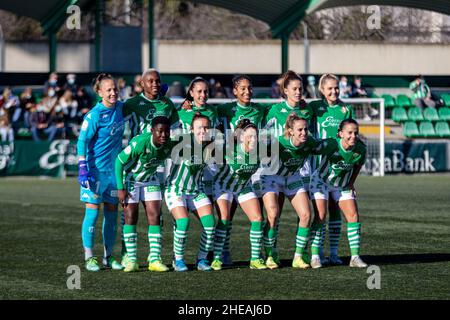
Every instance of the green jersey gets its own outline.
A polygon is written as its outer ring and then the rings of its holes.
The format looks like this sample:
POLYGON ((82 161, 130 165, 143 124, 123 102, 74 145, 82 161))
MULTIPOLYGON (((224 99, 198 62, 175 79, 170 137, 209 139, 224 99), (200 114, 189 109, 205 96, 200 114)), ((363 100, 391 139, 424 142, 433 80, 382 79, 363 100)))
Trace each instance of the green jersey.
POLYGON ((430 89, 428 85, 423 81, 421 81, 418 85, 416 80, 414 80, 414 81, 410 83, 409 87, 413 92, 413 99, 420 99, 428 97, 430 94, 430 89))
POLYGON ((183 134, 187 134, 190 133, 191 126, 192 120, 194 116, 197 112, 209 118, 211 122, 211 128, 216 128, 218 124, 218 116, 216 107, 205 104, 207 105, 200 107, 196 107, 194 104, 191 109, 187 110, 181 109, 178 112, 179 119, 181 126, 183 134))
POLYGON ((270 108, 266 117, 266 129, 272 130, 272 134, 274 138, 284 135, 285 125, 287 118, 291 112, 295 112, 299 116, 308 120, 311 129, 313 115, 313 111, 309 105, 307 105, 304 107, 291 107, 284 101, 274 105, 270 108))
POLYGON ((347 105, 340 101, 337 105, 328 105, 326 100, 319 100, 315 101, 312 101, 309 105, 313 111, 314 116, 316 120, 315 123, 316 127, 313 131, 316 138, 324 139, 329 138, 336 138, 339 126, 342 121, 349 118, 354 118, 353 108, 349 105, 347 105))
POLYGON ((206 153, 206 145, 201 145, 195 142, 194 136, 190 134, 188 135, 183 135, 181 142, 177 146, 181 152, 178 152, 175 156, 171 165, 169 176, 167 180, 167 192, 174 192, 178 194, 186 194, 190 195, 198 193, 200 191, 204 191, 203 188, 202 176, 207 164, 206 153))
POLYGON ((127 185, 131 183, 146 183, 155 173, 158 166, 163 164, 165 159, 169 157, 175 142, 170 142, 163 146, 157 147, 152 142, 152 133, 144 133, 133 138, 128 145, 118 156, 116 160, 116 168, 115 172, 118 189, 124 189, 123 182, 125 181, 127 185))
POLYGON ((338 187, 344 189, 349 187, 350 180, 356 166, 361 166, 365 163, 366 151, 366 147, 359 139, 355 146, 350 150, 345 150, 342 146, 342 142, 340 138, 336 139, 330 138, 325 140, 327 144, 323 153, 321 161, 317 170, 319 177, 330 186, 338 187))
POLYGON ((248 119, 260 129, 262 128, 264 124, 266 108, 259 104, 252 103, 248 106, 242 106, 237 101, 230 103, 224 104, 218 107, 218 114, 220 121, 224 124, 223 128, 230 128, 233 132, 241 119, 248 119))
POLYGON ((157 116, 164 116, 170 119, 171 126, 176 126, 179 120, 177 111, 174 105, 170 99, 164 96, 157 98, 159 99, 151 100, 149 99, 142 93, 127 100, 124 105, 123 112, 125 119, 129 121, 131 133, 130 139, 139 134, 145 132, 150 132, 152 119, 157 116))
POLYGON ((275 175, 286 177, 291 176, 304 166, 310 155, 320 154, 324 151, 327 144, 326 139, 325 141, 317 140, 309 135, 305 143, 297 147, 293 145, 291 139, 287 138, 283 135, 278 138, 278 142, 279 148, 277 156, 275 160, 278 170, 275 175))
POLYGON ((259 167, 259 161, 257 152, 245 152, 242 147, 242 144, 238 144, 235 148, 232 156, 226 155, 225 158, 225 164, 217 166, 218 168, 215 178, 216 183, 218 183, 223 190, 227 190, 233 192, 239 192, 247 186, 252 176, 257 170, 259 167))

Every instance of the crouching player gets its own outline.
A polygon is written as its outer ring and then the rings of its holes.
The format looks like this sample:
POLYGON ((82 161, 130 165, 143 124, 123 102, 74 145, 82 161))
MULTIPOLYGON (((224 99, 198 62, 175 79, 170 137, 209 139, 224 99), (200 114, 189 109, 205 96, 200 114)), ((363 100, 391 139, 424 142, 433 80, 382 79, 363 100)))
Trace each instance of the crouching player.
POLYGON ((160 223, 160 211, 162 199, 160 183, 157 169, 170 155, 173 145, 170 139, 170 122, 168 118, 162 116, 158 116, 152 119, 151 133, 144 133, 133 138, 130 143, 118 156, 115 163, 115 172, 118 190, 119 201, 123 205, 125 214, 124 240, 128 256, 124 271, 129 272, 138 271, 139 267, 137 260, 137 232, 136 227, 138 219, 138 213, 139 203, 142 202, 146 212, 148 224, 148 239, 149 243, 148 268, 151 271, 163 272, 169 270, 167 266, 162 263, 161 256, 161 249, 162 235, 160 223))
MULTIPOLYGON (((318 141, 308 134, 308 121, 298 115, 293 111, 287 118, 285 125, 285 130, 284 134, 271 143, 278 143, 278 152, 271 155, 272 161, 271 168, 277 170, 271 174, 265 170, 261 172, 260 180, 256 182, 255 188, 261 193, 265 206, 272 205, 277 205, 280 195, 285 195, 291 203, 299 219, 296 238, 296 246, 295 253, 292 265, 295 268, 305 269, 310 267, 308 258, 305 249, 307 245, 310 228, 311 212, 309 206, 308 192, 301 179, 298 173, 299 168, 302 168, 306 161, 311 155, 320 154, 324 151, 325 144, 321 141, 318 141)), ((274 241, 270 241, 271 245, 265 245, 267 257, 266 264, 268 268, 273 269, 278 268, 278 264, 272 256, 274 241)), ((277 224, 279 218, 279 214, 272 215, 268 209, 268 220, 273 226, 277 224)), ((268 239, 273 239, 276 237, 270 232, 276 232, 274 228, 266 228, 265 235, 268 239)), ((279 209, 272 212, 278 213, 279 209)))
POLYGON ((165 198, 168 209, 171 211, 174 221, 174 234, 173 245, 174 255, 173 266, 175 271, 180 272, 188 271, 184 258, 187 237, 187 233, 189 228, 189 219, 188 215, 189 211, 193 212, 200 220, 202 227, 198 257, 197 258, 197 269, 201 271, 210 271, 211 267, 207 257, 208 252, 213 248, 214 233, 215 221, 211 202, 205 193, 202 182, 202 177, 208 161, 212 157, 207 147, 210 127, 211 123, 209 117, 196 112, 190 125, 192 133, 188 135, 184 135, 180 143, 183 149, 181 154, 177 151, 174 156, 169 175, 165 192, 165 198))
POLYGON ((251 254, 250 265, 250 269, 267 269, 263 259, 261 257, 262 240, 263 234, 262 224, 263 218, 258 198, 252 189, 251 177, 256 172, 259 167, 258 150, 258 140, 257 127, 248 119, 243 119, 237 124, 235 132, 235 142, 231 146, 231 150, 227 150, 225 157, 225 163, 221 164, 217 164, 217 173, 215 177, 214 190, 214 197, 219 219, 216 229, 214 248, 214 259, 211 266, 213 270, 221 270, 223 262, 221 259, 227 234, 228 229, 236 207, 232 208, 233 200, 237 201, 251 222, 250 233, 251 254))
POLYGON ((352 119, 344 119, 339 126, 337 139, 330 138, 325 140, 327 144, 318 168, 313 174, 311 178, 311 194, 316 211, 315 220, 312 227, 311 264, 312 268, 319 268, 322 266, 319 254, 319 250, 321 246, 323 228, 326 216, 327 208, 328 194, 330 193, 332 198, 331 201, 335 201, 343 213, 347 221, 347 233, 351 254, 350 267, 364 268, 368 266, 360 257, 360 237, 361 227, 354 188, 354 183, 365 160, 366 152, 366 148, 362 141, 358 139, 359 133, 358 123, 352 119))

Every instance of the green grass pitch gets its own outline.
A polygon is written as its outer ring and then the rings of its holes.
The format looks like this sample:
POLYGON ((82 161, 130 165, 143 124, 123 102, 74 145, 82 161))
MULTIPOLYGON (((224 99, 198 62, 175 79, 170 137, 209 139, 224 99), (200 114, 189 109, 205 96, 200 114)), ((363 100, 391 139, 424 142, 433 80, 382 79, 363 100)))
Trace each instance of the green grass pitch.
MULTIPOLYGON (((84 209, 79 200, 79 189, 75 179, 60 180, 31 178, 0 178, 0 236, 1 250, 0 299, 224 299, 296 299, 450 299, 450 175, 411 176, 360 177, 357 182, 359 205, 362 224, 362 256, 367 262, 380 267, 380 289, 367 289, 368 273, 363 269, 351 269, 347 266, 325 267, 321 269, 295 270, 290 267, 295 241, 296 217, 288 203, 282 213, 279 246, 283 267, 277 270, 250 270, 247 265, 250 252, 248 236, 249 223, 244 215, 238 210, 233 226, 232 255, 237 266, 219 272, 149 273, 144 266, 148 248, 144 215, 141 208, 138 230, 139 240, 138 257, 141 264, 140 272, 130 274, 106 269, 94 274, 83 270, 83 255, 81 243, 81 225, 84 209), (69 276, 66 269, 71 265, 81 266, 81 290, 69 290, 66 283, 69 276)), ((199 222, 193 217, 189 234, 186 260, 192 270, 199 239, 199 222)), ((172 245, 172 220, 164 209, 164 227, 163 260, 170 265, 172 245)), ((339 254, 348 262, 349 250, 344 227, 339 254)), ((101 251, 101 215, 97 227, 95 254, 101 256, 101 251)), ((121 243, 117 240, 115 251, 118 258, 121 243)))

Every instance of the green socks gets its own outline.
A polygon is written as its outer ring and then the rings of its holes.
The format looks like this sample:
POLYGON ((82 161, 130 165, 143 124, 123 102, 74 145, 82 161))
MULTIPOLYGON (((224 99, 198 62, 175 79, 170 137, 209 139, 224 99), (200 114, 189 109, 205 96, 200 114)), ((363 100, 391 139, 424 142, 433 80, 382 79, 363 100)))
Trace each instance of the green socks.
POLYGON ((296 247, 295 256, 301 256, 303 253, 305 249, 308 242, 308 238, 310 230, 310 228, 308 228, 298 227, 297 231, 296 240, 296 247))
POLYGON ((200 217, 200 221, 203 227, 200 242, 199 250, 198 259, 206 259, 207 257, 208 252, 213 249, 214 243, 214 236, 215 222, 214 215, 210 214, 200 217))
POLYGON ((260 259, 260 255, 262 244, 263 233, 262 222, 258 221, 252 221, 251 224, 250 232, 251 254, 251 260, 260 259))
POLYGON ((350 223, 347 223, 347 233, 351 254, 353 256, 358 256, 360 252, 360 240, 361 224, 358 222, 354 222, 350 223))
POLYGON ((149 253, 149 262, 152 263, 161 260, 161 249, 162 243, 161 226, 159 225, 153 225, 155 226, 150 225, 148 228, 149 253))
POLYGON ((214 251, 214 259, 218 259, 220 260, 224 247, 226 241, 228 230, 230 224, 230 220, 219 220, 219 221, 215 230, 214 251))
POLYGON ((322 236, 324 224, 314 224, 311 228, 310 236, 312 240, 311 247, 311 254, 314 255, 319 255, 320 249, 322 245, 322 236))
POLYGON ((187 233, 189 226, 189 218, 183 218, 175 220, 174 231, 173 245, 174 255, 176 260, 184 259, 184 255, 187 237, 187 233))
POLYGON ((128 254, 129 260, 135 262, 137 261, 137 238, 136 225, 129 225, 125 224, 123 228, 124 240, 126 251, 128 254))

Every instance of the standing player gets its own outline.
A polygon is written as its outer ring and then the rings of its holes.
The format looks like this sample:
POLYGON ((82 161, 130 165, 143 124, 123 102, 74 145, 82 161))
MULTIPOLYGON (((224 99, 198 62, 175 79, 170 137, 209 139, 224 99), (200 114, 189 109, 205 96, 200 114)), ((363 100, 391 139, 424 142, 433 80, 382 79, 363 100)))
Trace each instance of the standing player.
MULTIPOLYGON (((310 102, 310 105, 314 113, 316 128, 314 131, 316 138, 324 139, 329 138, 336 138, 339 125, 343 119, 354 118, 353 109, 350 105, 343 103, 339 98, 339 80, 334 74, 323 74, 319 81, 319 89, 323 96, 322 100, 310 102)), ((321 251, 321 258, 324 264, 341 265, 342 262, 338 255, 338 246, 341 233, 342 221, 340 210, 333 201, 329 201, 329 221, 328 228, 330 251, 330 255, 329 259, 325 259, 323 255, 323 245, 321 251)), ((325 231, 323 235, 325 238, 325 231)), ((322 245, 324 240, 323 238, 322 245)))
POLYGON ((119 271, 123 268, 112 256, 116 235, 117 213, 117 206, 118 202, 116 182, 113 173, 114 161, 121 149, 124 129, 124 121, 122 113, 122 103, 118 102, 118 91, 112 75, 102 73, 95 78, 94 91, 102 98, 92 110, 87 113, 83 122, 78 140, 77 147, 79 175, 78 180, 81 186, 80 195, 80 200, 86 203, 85 215, 82 226, 82 238, 85 255, 85 266, 88 271, 99 271, 100 267, 93 253, 95 229, 100 203, 104 203, 103 237, 104 249, 103 265, 119 271))
MULTIPOLYGON (((251 101, 253 94, 253 88, 251 80, 247 75, 237 75, 232 80, 233 93, 236 98, 236 101, 218 106, 218 114, 221 124, 220 128, 233 132, 240 121, 244 119, 250 120, 257 128, 259 131, 264 125, 266 107, 259 104, 253 103, 251 101)), ((237 207, 236 201, 232 201, 230 212, 231 214, 231 218, 228 225, 226 238, 223 250, 223 256, 221 259, 224 265, 232 265, 232 261, 230 251, 230 241, 232 225, 232 219, 237 207)), ((233 135, 226 134, 224 138, 228 138, 233 135)), ((219 217, 219 225, 221 222, 221 217, 219 217)))
POLYGON ((320 244, 322 240, 323 224, 325 223, 327 204, 327 200, 337 203, 344 215, 347 221, 347 233, 351 254, 350 267, 354 267, 363 268, 368 266, 359 256, 360 248, 360 238, 361 228, 355 194, 354 183, 365 160, 366 154, 366 146, 358 139, 359 133, 358 123, 352 119, 344 119, 339 126, 337 139, 327 139, 327 145, 322 156, 318 169, 314 173, 311 178, 311 193, 316 205, 319 209, 316 215, 313 227, 313 240, 311 248, 312 253, 311 264, 312 268, 318 268, 322 267, 319 252, 320 244))
MULTIPOLYGON (((264 234, 264 244, 267 257, 266 263, 269 268, 277 268, 279 264, 279 259, 276 247, 276 243, 278 235, 278 223, 284 203, 284 195, 290 196, 296 194, 298 190, 300 179, 307 191, 310 177, 310 165, 307 160, 298 174, 291 177, 286 187, 286 192, 280 194, 272 192, 265 194, 258 188, 262 186, 261 183, 257 183, 259 179, 259 171, 253 178, 254 183, 256 183, 255 190, 260 198, 262 198, 267 215, 267 219, 264 234)), ((286 120, 292 112, 305 119, 311 124, 313 113, 311 109, 302 98, 302 81, 299 75, 290 70, 281 76, 280 87, 280 93, 285 100, 271 107, 266 117, 266 128, 273 139, 284 135, 286 120)))
POLYGON ((267 268, 260 256, 261 252, 263 231, 262 226, 263 219, 259 202, 257 197, 252 190, 251 177, 259 167, 258 150, 258 142, 257 127, 248 119, 242 119, 237 123, 235 134, 235 141, 229 141, 227 153, 224 158, 225 162, 222 164, 217 164, 218 168, 215 178, 214 189, 214 198, 219 220, 216 228, 214 248, 214 260, 211 265, 213 270, 221 270, 223 262, 222 257, 223 248, 226 238, 228 227, 236 208, 232 209, 232 204, 235 200, 240 206, 251 222, 250 234, 251 252, 250 269, 265 269, 267 268))
POLYGON ((160 180, 156 170, 169 156, 173 146, 170 140, 170 122, 168 118, 162 116, 158 116, 152 119, 151 128, 151 133, 143 133, 133 138, 130 143, 118 156, 115 163, 115 172, 118 189, 118 197, 124 208, 125 215, 124 238, 128 259, 124 272, 138 271, 139 267, 137 260, 137 233, 136 228, 138 217, 139 202, 143 203, 146 212, 148 225, 149 254, 148 258, 149 264, 147 268, 151 271, 164 272, 170 270, 161 262, 161 248, 162 236, 160 222, 160 213, 162 197, 160 180))
MULTIPOLYGON (((218 116, 216 107, 206 104, 209 97, 209 89, 208 82, 204 79, 200 77, 196 77, 190 84, 187 91, 186 104, 185 102, 178 113, 183 134, 191 133, 191 125, 194 115, 198 113, 206 117, 210 120, 210 124, 211 128, 216 129, 218 126, 218 116)), ((202 181, 204 186, 204 191, 211 201, 213 196, 213 178, 214 174, 208 166, 203 173, 202 181)), ((214 138, 214 132, 209 134, 214 138)))
POLYGON ((215 220, 211 203, 203 188, 202 177, 208 161, 213 157, 208 153, 207 144, 211 120, 207 116, 196 113, 193 117, 191 125, 192 133, 188 135, 184 135, 181 144, 183 148, 181 156, 178 152, 172 163, 165 193, 165 198, 168 209, 170 210, 174 219, 174 257, 173 266, 175 271, 183 272, 188 270, 184 260, 184 255, 189 224, 188 212, 191 211, 199 218, 203 228, 201 236, 199 251, 197 259, 197 269, 203 271, 210 271, 211 267, 207 259, 207 254, 213 247, 215 220))
MULTIPOLYGON (((128 123, 131 131, 130 140, 137 135, 146 132, 150 132, 151 128, 152 118, 159 116, 163 116, 169 118, 172 130, 179 125, 179 120, 177 111, 171 100, 163 95, 160 75, 158 71, 152 68, 144 71, 139 82, 144 91, 127 100, 124 105, 123 112, 125 119, 128 123)), ((123 226, 125 222, 124 212, 121 219, 122 229, 122 263, 124 267, 127 263, 126 249, 123 235, 123 226)), ((164 163, 162 163, 157 170, 160 176, 160 180, 164 181, 164 163)))

